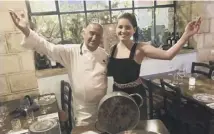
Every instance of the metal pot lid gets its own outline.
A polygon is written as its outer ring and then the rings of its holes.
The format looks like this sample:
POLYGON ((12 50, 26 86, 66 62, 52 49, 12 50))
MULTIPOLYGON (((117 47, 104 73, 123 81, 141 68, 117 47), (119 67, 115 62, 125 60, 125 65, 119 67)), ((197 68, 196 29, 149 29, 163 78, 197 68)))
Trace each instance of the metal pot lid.
POLYGON ((127 130, 132 129, 136 126, 140 118, 140 114, 139 109, 136 103, 131 99, 127 97, 123 96, 114 96, 107 99, 100 105, 98 113, 98 123, 102 130, 103 130, 110 133, 116 133, 127 130))
POLYGON ((30 124, 29 130, 32 132, 45 132, 53 128, 57 125, 57 121, 54 119, 46 119, 48 120, 43 120, 34 122, 31 126, 30 124))

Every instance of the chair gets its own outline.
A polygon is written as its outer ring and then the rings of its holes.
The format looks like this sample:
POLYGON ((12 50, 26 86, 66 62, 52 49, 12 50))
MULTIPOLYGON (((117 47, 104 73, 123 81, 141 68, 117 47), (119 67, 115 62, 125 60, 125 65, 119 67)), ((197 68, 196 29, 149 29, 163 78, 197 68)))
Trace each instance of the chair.
POLYGON ((179 130, 181 131, 185 131, 186 132, 180 132, 183 133, 187 132, 189 134, 190 134, 192 130, 197 129, 198 132, 204 133, 207 131, 207 127, 205 126, 208 124, 203 122, 205 119, 204 115, 202 118, 203 113, 207 113, 206 110, 203 105, 201 105, 192 99, 182 97, 181 93, 181 89, 178 87, 170 84, 161 79, 161 84, 164 94, 164 107, 169 116, 170 116, 176 120, 176 122, 178 122, 175 127, 179 130), (194 129, 191 128, 195 127, 194 128, 194 129))
POLYGON ((181 108, 179 107, 182 107, 181 102, 181 92, 180 88, 176 86, 166 82, 162 79, 160 80, 163 93, 164 99, 164 109, 166 113, 165 116, 166 114, 167 119, 169 119, 171 123, 166 125, 171 127, 171 133, 174 133, 175 130, 176 134, 178 132, 183 134, 184 132, 182 131, 186 131, 186 126, 184 129, 182 128, 183 124, 180 114, 181 114, 181 108))
POLYGON ((156 84, 153 82, 151 80, 142 78, 142 81, 144 81, 148 88, 149 109, 149 117, 150 119, 154 119, 155 117, 154 118, 155 114, 157 118, 160 118, 161 114, 161 110, 163 109, 164 103, 163 98, 163 94, 161 88, 161 86, 157 84, 156 84))
POLYGON ((214 71, 214 67, 210 66, 209 64, 196 62, 192 62, 191 74, 192 73, 196 73, 201 74, 211 79, 212 73, 214 71), (197 69, 197 67, 203 68, 205 70, 199 69, 201 70, 197 69))
POLYGON ((67 134, 71 134, 70 133, 72 129, 74 124, 73 113, 72 100, 73 102, 72 96, 72 92, 71 87, 69 83, 63 80, 61 82, 61 100, 62 110, 67 113, 68 117, 68 120, 63 123, 67 134))
POLYGON ((210 133, 209 126, 210 128, 210 119, 212 116, 212 110, 211 110, 204 105, 193 99, 187 98, 187 102, 186 103, 182 109, 181 111, 181 115, 180 115, 182 119, 186 119, 183 121, 189 126, 188 128, 188 132, 192 134, 206 134, 210 133), (202 115, 204 116, 201 116, 202 115))
POLYGON ((164 99, 164 108, 166 112, 167 112, 175 118, 178 118, 179 115, 176 114, 179 114, 179 106, 181 103, 181 92, 180 88, 170 84, 166 82, 162 79, 160 80, 163 93, 164 99))

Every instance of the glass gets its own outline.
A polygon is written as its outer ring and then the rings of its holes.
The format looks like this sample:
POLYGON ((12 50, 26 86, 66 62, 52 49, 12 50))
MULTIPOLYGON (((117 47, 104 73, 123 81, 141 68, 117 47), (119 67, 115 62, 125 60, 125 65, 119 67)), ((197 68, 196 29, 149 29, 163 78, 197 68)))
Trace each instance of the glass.
POLYGON ((30 103, 28 99, 21 99, 20 102, 20 108, 26 111, 29 109, 30 105, 30 103))
POLYGON ((26 115, 27 122, 30 124, 34 121, 34 112, 32 110, 30 111, 31 110, 27 110, 26 115))
POLYGON ((53 43, 56 44, 60 41, 61 41, 60 29, 59 24, 58 16, 56 15, 47 15, 45 16, 34 16, 32 17, 32 21, 36 27, 35 30, 36 31, 47 39, 48 41, 53 43))
POLYGON ((138 37, 139 41, 142 41, 147 42, 152 40, 151 37, 152 39, 152 35, 151 35, 153 28, 152 30, 153 22, 153 16, 152 18, 153 9, 136 9, 135 12, 138 25, 139 29, 138 30, 138 37))
POLYGON ((155 13, 156 15, 156 34, 155 32, 156 40, 155 38, 156 43, 158 46, 163 45, 167 45, 168 43, 167 44, 167 39, 169 35, 169 34, 173 33, 174 29, 174 8, 168 7, 170 8, 157 8, 155 13))
POLYGON ((44 114, 42 115, 47 114, 47 109, 44 107, 46 106, 40 105, 40 110, 41 114, 44 114))
POLYGON ((95 23, 106 24, 110 23, 110 16, 109 11, 105 11, 103 12, 95 12, 87 13, 88 23, 93 23, 94 22, 95 23))
POLYGON ((178 76, 178 72, 177 74, 178 70, 177 69, 173 75, 173 79, 172 84, 176 84, 175 85, 179 84, 179 82, 178 79, 179 81, 178 76))
POLYGON ((84 4, 83 0, 62 0, 64 1, 60 0, 59 3, 60 12, 64 12, 77 11, 84 11, 84 4))
POLYGON ((85 14, 81 13, 77 13, 79 14, 73 14, 61 15, 61 20, 62 24, 63 34, 65 40, 72 44, 78 44, 82 43, 83 38, 81 37, 83 36, 80 36, 84 27, 85 23, 85 14))
POLYGON ((117 21, 117 19, 121 14, 126 13, 133 13, 132 10, 121 10, 117 11, 112 11, 112 23, 116 23, 117 21))
POLYGON ((185 64, 181 64, 180 68, 179 68, 177 73, 178 75, 181 79, 179 80, 181 80, 179 84, 183 84, 183 79, 186 75, 186 71, 184 65, 185 64))
POLYGON ((198 78, 200 75, 197 73, 192 73, 191 76, 195 78, 198 78))
POLYGON ((176 66, 176 61, 175 63, 173 60, 169 61, 169 65, 170 71, 173 71, 167 74, 172 77, 171 82, 171 84, 177 85, 178 83, 179 85, 178 80, 179 80, 178 77, 178 68, 176 66))
POLYGON ((195 86, 193 86, 189 85, 189 89, 190 91, 194 91, 195 90, 195 86))
POLYGON ((109 9, 109 1, 107 0, 101 0, 103 1, 99 0, 100 1, 96 0, 92 0, 94 1, 86 1, 86 9, 89 10, 96 10, 109 9))
POLYGON ((0 128, 4 126, 5 125, 4 122, 8 114, 8 110, 6 106, 0 106, 0 128))
POLYGON ((111 0, 111 7, 112 9, 117 8, 131 8, 132 6, 132 0, 111 0))
POLYGON ((30 7, 32 12, 45 12, 56 11, 56 7, 55 2, 54 0, 45 0, 41 1, 29 1, 30 3, 30 7))
POLYGON ((170 73, 167 74, 172 77, 169 78, 171 78, 171 82, 173 85, 174 77, 174 72, 173 71, 175 70, 174 63, 172 60, 170 61, 169 62, 170 73))
POLYGON ((170 71, 174 71, 175 70, 175 66, 173 60, 171 60, 170 62, 169 60, 169 65, 170 71))
POLYGON ((15 131, 22 129, 21 128, 21 123, 20 119, 16 118, 14 119, 12 119, 11 122, 12 130, 15 131))
POLYGON ((196 80, 194 77, 190 77, 189 80, 189 86, 195 86, 196 80))
POLYGON ((134 0, 134 6, 137 7, 150 7, 154 6, 154 0, 134 0))

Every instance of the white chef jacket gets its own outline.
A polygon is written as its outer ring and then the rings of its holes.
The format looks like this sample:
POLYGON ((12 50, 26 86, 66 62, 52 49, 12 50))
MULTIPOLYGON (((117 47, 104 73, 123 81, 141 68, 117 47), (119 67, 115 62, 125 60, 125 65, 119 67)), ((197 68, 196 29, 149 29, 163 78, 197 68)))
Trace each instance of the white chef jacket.
POLYGON ((93 52, 89 51, 85 45, 83 45, 82 50, 82 55, 80 52, 80 44, 62 45, 55 45, 47 41, 43 38, 33 31, 30 31, 30 35, 23 40, 22 44, 25 48, 29 48, 34 50, 42 54, 46 55, 57 62, 61 63, 65 67, 67 68, 72 90, 73 100, 74 111, 74 115, 76 119, 76 125, 79 126, 87 125, 91 123, 95 123, 97 115, 97 108, 98 104, 102 97, 106 94, 107 90, 107 79, 106 75, 107 67, 107 54, 103 49, 99 47, 93 52))

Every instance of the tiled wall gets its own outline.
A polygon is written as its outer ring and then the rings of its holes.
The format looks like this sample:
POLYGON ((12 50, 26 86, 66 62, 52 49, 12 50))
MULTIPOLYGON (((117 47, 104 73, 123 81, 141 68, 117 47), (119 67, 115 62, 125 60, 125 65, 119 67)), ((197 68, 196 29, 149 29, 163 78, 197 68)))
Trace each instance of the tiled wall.
POLYGON ((23 96, 27 94, 38 94, 38 86, 37 79, 35 75, 35 71, 33 55, 32 51, 26 50, 20 46, 20 43, 22 39, 23 35, 15 26, 12 21, 9 14, 8 9, 13 9, 18 12, 24 11, 26 14, 26 10, 25 1, 0 1, 0 14, 1 18, 0 25, 0 99, 9 100, 22 97, 23 96))
POLYGON ((213 13, 214 5, 214 1, 206 1, 202 2, 196 1, 189 2, 191 1, 181 1, 179 2, 178 3, 178 13, 179 17, 181 17, 183 22, 184 21, 186 25, 187 23, 187 22, 196 18, 200 16, 202 17, 202 22, 200 30, 198 34, 194 36, 193 40, 191 40, 191 43, 195 45, 195 47, 198 51, 197 56, 197 60, 200 61, 205 61, 214 60, 214 11, 213 13))

